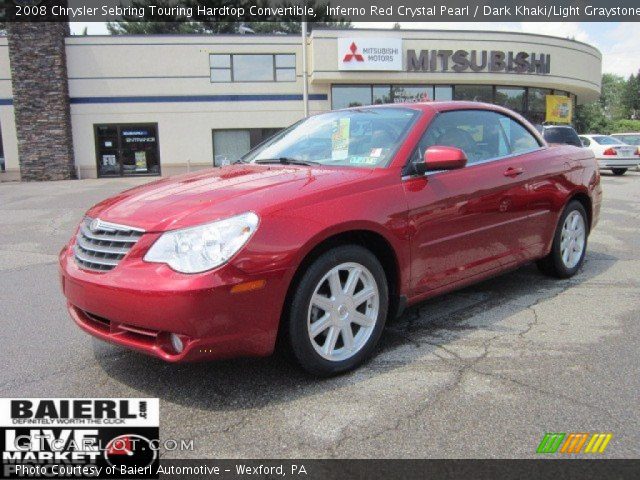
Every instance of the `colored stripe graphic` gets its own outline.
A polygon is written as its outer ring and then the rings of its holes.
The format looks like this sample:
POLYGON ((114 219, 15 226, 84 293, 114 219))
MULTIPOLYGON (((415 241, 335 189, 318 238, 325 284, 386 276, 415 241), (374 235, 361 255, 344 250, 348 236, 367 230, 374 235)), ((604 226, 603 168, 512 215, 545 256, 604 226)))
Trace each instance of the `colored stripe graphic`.
POLYGON ((605 450, 613 435, 609 433, 603 433, 597 434, 596 432, 592 437, 587 446, 584 453, 604 453, 605 450))
POLYGON ((565 433, 546 433, 537 449, 537 453, 550 454, 556 452, 565 436, 565 433))
POLYGON ((604 453, 613 435, 610 433, 592 433, 582 432, 580 433, 546 433, 539 445, 536 452, 539 454, 549 454, 560 453, 564 454, 595 453, 604 453), (582 449, 586 443, 586 449, 582 449))
POLYGON ((589 435, 588 433, 570 433, 567 437, 559 453, 575 454, 580 452, 589 435))

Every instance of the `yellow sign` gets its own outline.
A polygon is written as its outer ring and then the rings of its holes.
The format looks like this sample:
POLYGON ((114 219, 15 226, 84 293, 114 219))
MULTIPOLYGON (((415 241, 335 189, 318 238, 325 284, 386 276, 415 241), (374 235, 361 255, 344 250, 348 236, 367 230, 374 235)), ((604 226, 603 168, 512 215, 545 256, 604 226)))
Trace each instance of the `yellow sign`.
POLYGON ((546 122, 555 123, 571 123, 572 119, 572 102, 570 97, 557 95, 546 95, 546 122))

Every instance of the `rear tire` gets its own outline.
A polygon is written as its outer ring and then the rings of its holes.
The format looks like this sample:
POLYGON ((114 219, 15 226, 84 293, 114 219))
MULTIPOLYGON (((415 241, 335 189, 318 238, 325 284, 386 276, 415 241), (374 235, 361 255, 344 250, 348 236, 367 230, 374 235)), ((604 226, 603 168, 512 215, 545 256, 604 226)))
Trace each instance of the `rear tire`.
POLYGON ((625 174, 627 171, 627 169, 625 168, 613 168, 612 170, 613 174, 617 176, 621 176, 625 174))
POLYGON ((365 361, 373 352, 382 334, 388 311, 389 300, 388 285, 384 270, 377 258, 368 249, 355 245, 346 245, 331 249, 316 259, 303 274, 293 296, 287 326, 287 339, 293 356, 303 369, 316 376, 331 376, 353 369, 365 361))
POLYGON ((572 200, 565 208, 559 220, 554 236, 551 252, 545 257, 537 261, 537 266, 544 274, 558 278, 569 278, 576 274, 584 262, 587 247, 588 229, 588 224, 586 212, 580 201, 572 200))

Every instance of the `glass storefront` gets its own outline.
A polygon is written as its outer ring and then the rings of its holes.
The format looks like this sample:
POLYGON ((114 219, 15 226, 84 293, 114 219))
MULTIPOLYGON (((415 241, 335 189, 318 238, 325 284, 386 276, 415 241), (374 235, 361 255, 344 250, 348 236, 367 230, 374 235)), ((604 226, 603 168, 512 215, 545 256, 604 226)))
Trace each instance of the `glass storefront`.
POLYGON ((377 104, 427 101, 432 99, 437 100, 453 100, 476 101, 497 104, 516 111, 535 124, 541 124, 545 121, 546 101, 546 96, 551 94, 570 96, 575 105, 576 97, 564 91, 526 87, 485 85, 377 85, 332 85, 331 92, 331 99, 332 109, 336 109, 377 104))
POLYGON ((375 85, 333 85, 331 91, 332 109, 338 109, 359 106, 379 104, 415 102, 434 100, 452 100, 452 87, 444 85, 421 85, 417 84, 405 85, 375 85))
POLYGON ((94 126, 95 130, 96 148, 98 172, 98 177, 123 176, 160 175, 160 166, 157 124, 107 124, 94 126))

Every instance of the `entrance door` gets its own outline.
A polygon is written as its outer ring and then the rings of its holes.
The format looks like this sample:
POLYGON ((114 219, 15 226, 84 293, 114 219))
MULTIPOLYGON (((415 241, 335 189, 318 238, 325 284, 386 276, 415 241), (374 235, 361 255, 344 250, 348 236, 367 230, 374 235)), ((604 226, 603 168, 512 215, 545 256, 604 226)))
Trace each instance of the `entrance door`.
POLYGON ((157 128, 157 124, 109 124, 105 125, 96 125, 95 130, 98 177, 160 175, 160 167, 157 128))

